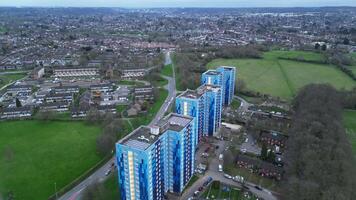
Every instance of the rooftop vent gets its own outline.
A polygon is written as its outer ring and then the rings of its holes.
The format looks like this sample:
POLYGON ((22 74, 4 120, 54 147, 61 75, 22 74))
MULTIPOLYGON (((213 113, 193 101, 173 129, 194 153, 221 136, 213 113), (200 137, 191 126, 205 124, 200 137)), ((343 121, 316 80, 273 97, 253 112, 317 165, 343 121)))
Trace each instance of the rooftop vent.
POLYGON ((160 127, 158 126, 151 126, 150 129, 151 134, 155 135, 159 135, 160 129, 160 127))

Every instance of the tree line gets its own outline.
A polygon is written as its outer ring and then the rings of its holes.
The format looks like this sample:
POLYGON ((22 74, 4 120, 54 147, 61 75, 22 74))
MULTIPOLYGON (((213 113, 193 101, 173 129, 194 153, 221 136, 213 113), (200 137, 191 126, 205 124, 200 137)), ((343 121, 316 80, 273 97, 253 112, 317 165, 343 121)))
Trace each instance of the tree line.
POLYGON ((354 188, 356 189, 355 162, 350 143, 346 135, 342 122, 342 108, 343 102, 341 94, 332 87, 328 85, 321 85, 314 84, 303 87, 295 98, 293 104, 294 115, 287 144, 286 161, 286 177, 283 191, 284 199, 295 199, 312 200, 317 199, 321 200, 326 199, 351 200, 356 194, 354 188))

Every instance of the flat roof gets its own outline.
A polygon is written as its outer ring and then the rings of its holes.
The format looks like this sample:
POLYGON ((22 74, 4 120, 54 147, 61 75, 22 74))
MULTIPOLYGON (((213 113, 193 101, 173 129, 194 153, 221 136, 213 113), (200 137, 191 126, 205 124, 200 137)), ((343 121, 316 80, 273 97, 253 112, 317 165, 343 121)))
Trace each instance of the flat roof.
POLYGON ((217 68, 223 68, 228 70, 232 70, 236 68, 233 66, 220 66, 217 68))
POLYGON ((214 70, 209 70, 205 72, 202 74, 213 75, 217 75, 221 74, 221 72, 214 70))
POLYGON ((204 93, 200 93, 196 90, 190 90, 188 89, 178 96, 179 97, 181 97, 191 99, 196 99, 200 98, 203 94, 204 93))
POLYGON ((158 138, 168 130, 172 130, 178 132, 185 128, 192 120, 194 118, 187 116, 180 115, 178 114, 172 113, 162 119, 155 125, 151 127, 145 126, 141 126, 135 130, 126 137, 121 141, 119 143, 123 144, 123 145, 141 150, 145 150, 146 149, 158 140, 158 138), (154 133, 153 134, 154 129, 158 132, 154 133))

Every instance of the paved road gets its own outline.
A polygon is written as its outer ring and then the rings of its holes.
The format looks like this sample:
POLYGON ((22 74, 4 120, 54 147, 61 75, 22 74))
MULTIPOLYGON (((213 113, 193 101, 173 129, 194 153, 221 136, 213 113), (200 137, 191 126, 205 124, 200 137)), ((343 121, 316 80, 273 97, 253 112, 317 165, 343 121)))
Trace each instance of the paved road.
MULTIPOLYGON (((218 155, 224 152, 227 145, 227 141, 221 141, 215 140, 214 145, 218 145, 219 149, 216 150, 214 158, 210 161, 208 170, 205 172, 204 176, 200 177, 194 184, 183 193, 180 199, 185 200, 193 196, 194 192, 198 190, 208 178, 208 177, 212 177, 213 179, 221 182, 225 184, 230 185, 241 188, 243 186, 242 185, 238 183, 226 178, 223 176, 223 172, 219 172, 218 169, 218 165, 223 163, 220 160, 219 162, 218 155)), ((259 197, 264 199, 267 200, 277 200, 277 199, 269 190, 265 189, 261 190, 257 190, 257 189, 253 187, 256 186, 252 183, 248 182, 245 184, 250 190, 250 191, 259 197)), ((205 149, 204 145, 200 145, 202 148, 199 149, 196 156, 197 160, 196 164, 199 164, 201 158, 201 154, 205 149)))
MULTIPOLYGON (((98 181, 104 181, 106 178, 105 174, 107 170, 111 168, 111 164, 115 161, 115 157, 112 157, 106 164, 101 167, 90 176, 83 181, 68 192, 59 198, 59 200, 77 200, 81 198, 82 192, 83 190, 91 184, 98 181)), ((164 86, 168 89, 169 94, 164 103, 161 107, 154 118, 151 122, 150 125, 155 123, 160 120, 168 109, 171 103, 172 103, 176 94, 175 85, 175 78, 169 77, 164 77, 169 81, 168 85, 164 86), (173 96, 173 100, 172 99, 173 96)), ((170 52, 166 52, 166 55, 165 64, 170 64, 171 62, 170 56, 170 52)), ((129 136, 129 135, 121 139, 122 140, 129 136)), ((116 174, 116 171, 111 172, 116 174)))

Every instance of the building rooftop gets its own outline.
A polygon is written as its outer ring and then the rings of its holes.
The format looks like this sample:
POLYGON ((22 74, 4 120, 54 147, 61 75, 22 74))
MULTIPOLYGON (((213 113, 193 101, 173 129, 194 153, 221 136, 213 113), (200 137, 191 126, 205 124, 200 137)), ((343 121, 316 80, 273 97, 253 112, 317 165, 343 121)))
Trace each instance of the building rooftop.
POLYGON ((207 91, 212 91, 216 92, 217 90, 221 90, 221 86, 213 85, 209 84, 205 84, 200 86, 197 88, 197 90, 199 93, 203 93, 207 91))
POLYGON ((203 93, 197 91, 199 90, 191 90, 187 89, 187 90, 183 92, 183 93, 178 96, 178 97, 192 99, 196 99, 200 98, 203 94, 203 93))
POLYGON ((202 74, 211 75, 219 75, 222 73, 215 70, 209 70, 205 72, 202 74))
POLYGON ((232 66, 219 66, 219 68, 224 68, 226 70, 232 70, 236 68, 232 66))
POLYGON ((171 113, 163 119, 160 120, 157 124, 150 127, 146 126, 141 126, 135 130, 130 134, 118 143, 124 144, 123 145, 127 146, 141 150, 145 150, 146 149, 151 145, 156 142, 158 138, 168 130, 170 130, 178 132, 184 129, 192 120, 192 118, 188 116, 178 115, 180 114, 171 113))

